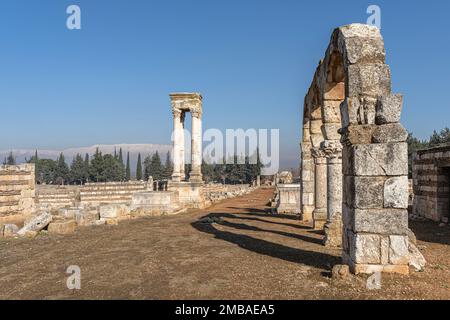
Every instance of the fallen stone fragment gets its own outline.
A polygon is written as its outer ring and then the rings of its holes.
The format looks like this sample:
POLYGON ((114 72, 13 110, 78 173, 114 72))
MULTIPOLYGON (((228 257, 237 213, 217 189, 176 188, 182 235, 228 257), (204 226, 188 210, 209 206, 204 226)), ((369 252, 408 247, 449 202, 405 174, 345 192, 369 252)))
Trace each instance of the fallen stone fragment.
POLYGON ((347 265, 335 265, 332 270, 332 279, 343 280, 347 278, 349 274, 349 266, 347 265))
POLYGON ((424 257, 415 244, 414 244, 410 242, 409 245, 409 265, 414 268, 417 272, 423 271, 424 268, 426 264, 426 261, 424 257))
POLYGON ((27 223, 25 225, 22 229, 19 230, 17 234, 21 236, 25 236, 27 232, 31 231, 36 232, 38 232, 45 228, 52 220, 52 216, 49 212, 45 212, 35 217, 34 217, 27 223))
POLYGON ((62 220, 60 221, 56 221, 49 224, 48 228, 48 232, 51 234, 58 234, 65 235, 74 233, 77 227, 77 225, 76 221, 72 220, 62 220))

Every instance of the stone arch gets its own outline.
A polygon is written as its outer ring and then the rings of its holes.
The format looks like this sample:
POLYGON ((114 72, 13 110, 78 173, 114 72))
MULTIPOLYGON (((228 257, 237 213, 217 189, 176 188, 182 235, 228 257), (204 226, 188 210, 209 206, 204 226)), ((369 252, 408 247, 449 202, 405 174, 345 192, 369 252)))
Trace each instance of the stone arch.
POLYGON ((408 219, 407 212, 408 196, 406 131, 399 122, 402 105, 402 96, 391 92, 390 68, 385 62, 386 55, 382 36, 376 27, 359 24, 353 24, 335 29, 323 60, 319 63, 311 86, 305 99, 304 109, 302 155, 302 178, 310 178, 302 182, 302 201, 303 219, 307 218, 310 208, 314 207, 312 217, 316 229, 325 229, 325 243, 334 246, 342 246, 344 263, 348 264, 354 273, 370 273, 378 271, 408 273, 408 219), (323 139, 318 147, 312 135, 314 102, 319 102, 323 139), (326 194, 326 222, 323 215, 323 197, 318 194, 326 194), (313 187, 314 201, 312 205, 310 195, 313 187), (314 171, 311 164, 310 158, 314 158, 314 171), (309 125, 310 136, 305 135, 309 125))

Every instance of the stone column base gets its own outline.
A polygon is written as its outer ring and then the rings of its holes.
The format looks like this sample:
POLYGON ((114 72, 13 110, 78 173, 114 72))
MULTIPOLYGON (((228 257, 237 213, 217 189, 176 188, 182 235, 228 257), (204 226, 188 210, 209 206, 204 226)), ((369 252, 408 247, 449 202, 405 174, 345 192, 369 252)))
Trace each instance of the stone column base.
POLYGON ((324 245, 328 247, 335 247, 339 248, 342 247, 342 223, 339 221, 334 221, 330 222, 327 222, 324 227, 325 234, 324 241, 324 245))
POLYGON ((326 208, 316 208, 313 213, 313 228, 316 230, 323 230, 325 225, 327 221, 327 215, 326 208))

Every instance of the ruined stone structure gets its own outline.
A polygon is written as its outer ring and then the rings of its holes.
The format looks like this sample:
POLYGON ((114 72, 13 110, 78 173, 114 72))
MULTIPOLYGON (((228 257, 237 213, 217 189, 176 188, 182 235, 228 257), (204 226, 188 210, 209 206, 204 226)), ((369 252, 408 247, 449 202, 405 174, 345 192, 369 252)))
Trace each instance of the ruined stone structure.
POLYGON ((35 210, 34 197, 35 199, 35 168, 34 164, 25 164, 21 165, 4 165, 0 166, 0 223, 20 219, 24 216, 30 216, 35 210))
POLYGON ((300 184, 278 184, 276 188, 276 197, 275 202, 276 208, 276 212, 280 214, 301 214, 300 201, 300 184))
POLYGON ((358 24, 339 27, 334 31, 324 59, 320 61, 310 88, 305 98, 303 121, 301 198, 302 220, 312 220, 316 229, 324 229, 326 233, 325 240, 327 245, 342 246, 344 263, 349 265, 353 273, 372 273, 378 271, 408 274, 408 199, 407 132, 399 122, 402 108, 402 96, 391 92, 390 68, 385 62, 386 56, 382 36, 376 27, 358 24))
POLYGON ((417 216, 433 220, 439 222, 448 223, 450 214, 450 145, 443 145, 419 151, 413 156, 413 189, 414 191, 413 214, 417 216))
POLYGON ((184 132, 185 126, 184 124, 186 112, 190 112, 192 116, 192 130, 191 134, 192 138, 191 145, 191 169, 189 181, 198 183, 202 183, 201 163, 202 165, 202 96, 197 93, 174 93, 170 95, 172 106, 173 118, 174 122, 173 129, 173 158, 174 168, 172 176, 172 180, 175 182, 185 181, 185 152, 184 148, 185 142, 184 132))

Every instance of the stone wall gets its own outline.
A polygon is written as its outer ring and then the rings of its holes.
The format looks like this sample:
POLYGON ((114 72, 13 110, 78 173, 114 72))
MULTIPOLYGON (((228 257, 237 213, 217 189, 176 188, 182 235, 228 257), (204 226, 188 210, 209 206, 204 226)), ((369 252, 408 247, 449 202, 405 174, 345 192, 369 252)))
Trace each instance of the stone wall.
POLYGON ((18 220, 22 220, 24 217, 32 215, 35 209, 34 201, 35 199, 35 168, 34 164, 25 164, 21 165, 4 165, 0 166, 0 222, 4 222, 18 220))
POLYGON ((413 209, 413 214, 422 217, 435 221, 449 223, 450 207, 450 145, 446 145, 419 151, 413 157, 413 188, 414 192, 413 209))
POLYGON ((80 204, 87 206, 97 206, 101 204, 119 203, 129 204, 131 203, 132 195, 136 192, 147 190, 147 183, 140 181, 132 181, 128 182, 89 183, 82 186, 38 186, 37 197, 37 201, 38 207, 44 209, 44 208, 57 209, 67 207, 76 206, 80 204))

